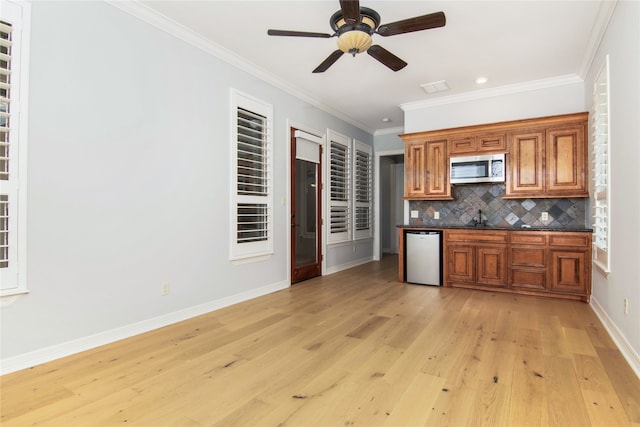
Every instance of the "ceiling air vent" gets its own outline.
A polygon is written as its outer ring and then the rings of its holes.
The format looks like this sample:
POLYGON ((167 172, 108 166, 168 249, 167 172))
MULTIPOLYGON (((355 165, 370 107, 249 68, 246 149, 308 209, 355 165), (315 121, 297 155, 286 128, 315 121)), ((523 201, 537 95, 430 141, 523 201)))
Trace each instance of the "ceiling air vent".
POLYGON ((445 80, 440 80, 442 81, 438 81, 424 84, 420 85, 428 94, 439 92, 446 91, 450 89, 445 80))

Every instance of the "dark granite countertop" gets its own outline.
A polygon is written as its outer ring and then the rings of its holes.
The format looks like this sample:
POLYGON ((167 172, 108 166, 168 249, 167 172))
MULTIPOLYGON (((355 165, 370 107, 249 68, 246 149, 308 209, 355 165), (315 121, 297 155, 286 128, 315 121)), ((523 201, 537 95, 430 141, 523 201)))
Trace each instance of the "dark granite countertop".
POLYGON ((594 231, 590 228, 569 228, 547 227, 515 227, 493 226, 488 225, 486 226, 476 226, 454 225, 441 225, 437 226, 425 225, 413 225, 401 224, 396 226, 397 228, 412 229, 432 229, 436 230, 453 229, 480 230, 493 230, 516 231, 542 231, 565 232, 584 232, 591 233, 594 231))

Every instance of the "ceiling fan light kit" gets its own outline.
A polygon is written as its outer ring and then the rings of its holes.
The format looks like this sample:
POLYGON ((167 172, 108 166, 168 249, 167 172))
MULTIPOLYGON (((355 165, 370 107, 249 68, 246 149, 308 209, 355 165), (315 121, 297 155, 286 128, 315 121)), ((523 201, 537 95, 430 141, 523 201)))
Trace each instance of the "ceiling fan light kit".
POLYGON ((405 67, 407 63, 382 47, 373 44, 372 35, 377 34, 384 37, 445 26, 446 20, 443 11, 407 19, 379 26, 380 16, 376 11, 365 7, 360 7, 358 0, 340 0, 341 9, 332 15, 330 19, 330 24, 335 34, 330 34, 296 31, 268 29, 268 35, 275 36, 287 36, 325 38, 338 37, 337 44, 339 48, 328 56, 312 73, 320 73, 325 71, 345 53, 354 56, 365 51, 371 56, 392 70, 397 71, 405 67))

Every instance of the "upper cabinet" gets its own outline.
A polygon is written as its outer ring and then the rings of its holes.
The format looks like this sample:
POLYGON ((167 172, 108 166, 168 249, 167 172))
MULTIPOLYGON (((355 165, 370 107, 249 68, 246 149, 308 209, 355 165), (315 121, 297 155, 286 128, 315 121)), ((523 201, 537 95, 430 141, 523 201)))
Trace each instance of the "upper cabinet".
POLYGON ((495 134, 464 135, 459 137, 452 137, 449 142, 449 155, 453 157, 459 155, 489 154, 496 153, 503 153, 507 151, 507 142, 505 133, 499 133, 495 134))
POLYGON ((588 113, 580 113, 432 131, 400 135, 405 142, 405 199, 452 200, 449 177, 449 157, 499 153, 507 153, 506 193, 504 198, 555 198, 588 197, 587 145, 587 131, 588 113))
POLYGON ((509 138, 510 155, 507 162, 508 167, 506 193, 505 198, 553 198, 588 197, 588 181, 586 140, 588 113, 572 115, 560 123, 554 120, 548 119, 549 123, 545 123, 545 118, 531 123, 529 128, 510 133, 509 138))
POLYGON ((405 181, 404 185, 405 199, 416 199, 451 200, 451 187, 448 181, 448 170, 447 139, 440 139, 410 138, 405 141, 405 181))

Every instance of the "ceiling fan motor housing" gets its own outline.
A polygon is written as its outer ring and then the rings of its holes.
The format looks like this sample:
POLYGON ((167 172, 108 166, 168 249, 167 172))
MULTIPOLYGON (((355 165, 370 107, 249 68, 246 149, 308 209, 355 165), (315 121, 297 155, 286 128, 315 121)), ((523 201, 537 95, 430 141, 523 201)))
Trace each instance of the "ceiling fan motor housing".
POLYGON ((342 10, 337 11, 331 18, 330 23, 332 28, 338 37, 337 45, 340 50, 353 55, 367 51, 372 46, 372 35, 379 24, 380 20, 379 14, 370 8, 360 7, 360 22, 353 23, 349 23, 344 19, 342 10))

